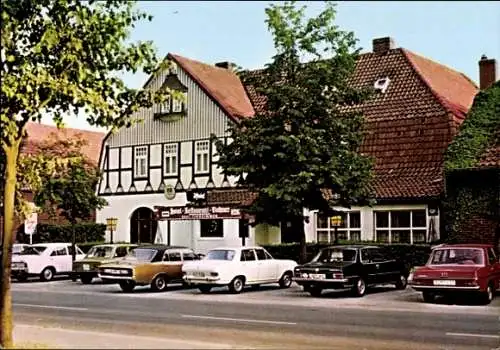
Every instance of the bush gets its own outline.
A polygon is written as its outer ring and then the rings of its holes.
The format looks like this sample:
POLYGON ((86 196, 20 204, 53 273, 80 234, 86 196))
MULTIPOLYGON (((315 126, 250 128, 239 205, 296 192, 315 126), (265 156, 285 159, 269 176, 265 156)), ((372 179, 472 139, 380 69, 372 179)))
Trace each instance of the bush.
MULTIPOLYGON (((373 242, 361 242, 363 244, 385 247, 391 255, 403 261, 408 268, 424 265, 428 259, 431 249, 431 245, 427 244, 416 245, 406 244, 388 244, 373 242)), ((289 259, 299 261, 300 251, 300 245, 297 243, 292 243, 288 244, 262 245, 274 257, 280 259, 289 259)), ((332 245, 333 244, 307 243, 307 261, 311 261, 313 258, 319 251, 321 249, 332 245)), ((339 245, 360 244, 360 242, 352 242, 342 241, 344 242, 339 242, 339 245)))
MULTIPOLYGON (((65 242, 72 242, 72 226, 68 224, 61 225, 41 224, 37 224, 36 231, 33 237, 33 243, 65 242)), ((80 244, 83 242, 103 242, 105 236, 106 225, 91 222, 89 223, 80 223, 75 225, 74 227, 76 234, 76 242, 80 244)), ((29 236, 24 238, 29 241, 29 236)))

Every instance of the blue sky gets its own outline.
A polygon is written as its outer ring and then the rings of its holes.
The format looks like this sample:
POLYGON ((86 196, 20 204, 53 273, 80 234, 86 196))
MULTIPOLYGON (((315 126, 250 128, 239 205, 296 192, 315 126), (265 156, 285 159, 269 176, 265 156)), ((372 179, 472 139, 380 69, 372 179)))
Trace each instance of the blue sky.
MULTIPOLYGON (((344 30, 353 31, 363 51, 370 51, 372 38, 391 36, 398 47, 403 47, 462 72, 477 82, 478 78, 478 61, 482 54, 500 61, 500 2, 488 1, 452 2, 428 1, 408 2, 346 1, 338 3, 336 23, 344 30)), ((232 61, 245 68, 259 68, 268 62, 274 53, 272 38, 265 23, 265 9, 270 2, 262 1, 138 1, 138 7, 154 16, 153 21, 140 23, 132 31, 131 40, 152 40, 160 55, 164 56, 169 52, 175 53, 211 64, 221 61, 232 61)), ((129 86, 139 88, 148 78, 142 74, 126 75, 124 79, 129 86)), ((307 14, 318 14, 323 7, 323 2, 319 1, 298 2, 308 6, 307 14)), ((92 129, 83 118, 67 118, 66 125, 70 127, 92 129)))

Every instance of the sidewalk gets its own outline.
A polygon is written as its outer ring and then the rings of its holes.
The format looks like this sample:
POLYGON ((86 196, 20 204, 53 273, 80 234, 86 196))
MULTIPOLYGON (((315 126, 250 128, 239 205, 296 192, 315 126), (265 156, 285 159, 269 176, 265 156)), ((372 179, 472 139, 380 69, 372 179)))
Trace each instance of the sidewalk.
POLYGON ((20 324, 14 326, 14 340, 16 347, 30 349, 36 348, 41 349, 150 349, 236 349, 238 348, 227 344, 203 342, 155 337, 138 336, 112 333, 106 333, 94 331, 71 330, 67 329, 20 324))

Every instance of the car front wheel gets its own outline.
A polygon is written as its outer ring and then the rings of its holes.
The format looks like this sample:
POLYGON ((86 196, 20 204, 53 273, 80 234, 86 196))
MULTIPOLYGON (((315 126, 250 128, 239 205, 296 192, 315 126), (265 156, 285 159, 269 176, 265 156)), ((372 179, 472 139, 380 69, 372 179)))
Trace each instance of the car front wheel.
POLYGON ((234 294, 238 294, 242 292, 244 288, 244 278, 240 276, 238 276, 233 279, 229 285, 229 290, 234 294))
POLYGON ((81 274, 80 279, 81 283, 84 284, 91 284, 93 279, 93 277, 92 276, 82 275, 81 274))
POLYGON ((279 281, 279 286, 284 289, 290 287, 292 283, 292 274, 289 272, 285 272, 279 281))
POLYGON ((396 284, 396 289, 400 290, 404 290, 407 286, 407 278, 404 274, 400 274, 398 279, 395 284, 396 284))
POLYGON ((135 287, 135 282, 133 281, 120 281, 119 284, 122 291, 127 292, 131 292, 135 287))
POLYGON ((40 279, 47 282, 52 280, 54 276, 54 269, 51 267, 46 267, 41 273, 40 275, 40 279))
POLYGON ((210 285, 199 285, 198 288, 199 289, 201 293, 206 294, 210 293, 210 292, 212 288, 210 285))
POLYGON ((422 295, 424 302, 429 303, 433 303, 435 299, 435 297, 434 293, 428 291, 424 291, 423 293, 422 291, 422 295))

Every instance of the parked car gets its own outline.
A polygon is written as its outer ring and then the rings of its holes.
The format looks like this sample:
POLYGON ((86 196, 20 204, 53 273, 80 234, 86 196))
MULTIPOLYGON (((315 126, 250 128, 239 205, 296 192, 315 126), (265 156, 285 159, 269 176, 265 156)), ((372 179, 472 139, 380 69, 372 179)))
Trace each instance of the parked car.
POLYGON ((75 262, 73 265, 73 276, 80 279, 83 284, 90 284, 94 278, 98 276, 98 267, 103 264, 111 263, 118 259, 122 258, 128 255, 133 248, 138 246, 135 244, 121 243, 123 244, 101 244, 93 246, 87 253, 83 259, 75 262))
POLYGON ((405 289, 407 285, 408 270, 402 262, 389 254, 382 248, 373 246, 352 245, 348 246, 335 246, 324 248, 315 256, 311 262, 296 267, 294 271, 294 280, 313 296, 320 296, 323 290, 331 289, 338 290, 351 290, 353 295, 360 297, 365 295, 367 287, 378 284, 395 284, 397 289, 405 289))
POLYGON ((104 281, 112 283, 118 283, 124 292, 131 292, 137 285, 150 285, 153 291, 166 291, 168 283, 183 282, 182 277, 182 266, 185 261, 190 261, 199 259, 192 249, 186 247, 162 245, 148 245, 146 246, 140 246, 132 250, 130 254, 116 262, 102 265, 98 268, 98 276, 104 281))
MULTIPOLYGON (((69 243, 40 243, 27 246, 24 250, 12 257, 12 276, 19 281, 23 281, 32 276, 39 276, 42 281, 51 281, 55 275, 70 275, 72 272, 72 245, 69 243)), ((76 248, 76 260, 83 259, 85 255, 77 245, 76 248)))
POLYGON ((229 248, 225 247, 210 250, 202 260, 183 265, 184 280, 191 285, 197 286, 202 293, 209 293, 212 288, 216 286, 228 286, 232 293, 241 293, 246 285, 250 285, 257 286, 261 284, 278 283, 281 288, 288 288, 292 284, 293 270, 297 263, 291 260, 274 259, 263 247, 245 247, 229 248))
POLYGON ((28 244, 16 243, 14 243, 12 249, 12 254, 15 255, 19 254, 21 252, 27 247, 29 246, 28 244))
POLYGON ((419 267, 414 269, 409 278, 409 283, 412 288, 422 293, 425 302, 434 302, 436 295, 447 296, 459 293, 473 292, 480 295, 486 304, 490 303, 494 298, 496 290, 500 289, 500 263, 492 245, 478 244, 455 244, 453 245, 441 245, 433 249, 425 266, 419 267))

